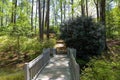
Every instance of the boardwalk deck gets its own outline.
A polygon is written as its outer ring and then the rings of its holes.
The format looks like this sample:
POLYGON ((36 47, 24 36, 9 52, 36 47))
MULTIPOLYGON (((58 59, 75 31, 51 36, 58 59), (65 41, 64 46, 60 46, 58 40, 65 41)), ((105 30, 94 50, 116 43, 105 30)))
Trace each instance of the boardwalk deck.
POLYGON ((70 70, 68 69, 70 69, 69 66, 68 62, 69 64, 69 58, 68 60, 67 55, 56 55, 52 58, 51 58, 49 63, 42 71, 36 80, 71 80, 70 70))

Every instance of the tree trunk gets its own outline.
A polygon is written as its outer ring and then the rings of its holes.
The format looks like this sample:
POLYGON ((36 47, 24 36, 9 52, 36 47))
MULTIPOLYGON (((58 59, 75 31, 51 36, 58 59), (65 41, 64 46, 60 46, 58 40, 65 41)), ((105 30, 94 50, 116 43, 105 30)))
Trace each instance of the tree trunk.
POLYGON ((37 5, 38 1, 39 0, 36 0, 36 9, 35 20, 35 35, 36 33, 37 29, 36 31, 37 23, 37 10, 38 6, 37 8, 38 4, 37 5))
POLYGON ((86 12, 88 18, 88 0, 86 0, 86 12))
POLYGON ((16 24, 16 20, 17 8, 17 0, 15 0, 15 9, 14 14, 15 12, 14 17, 14 24, 16 24))
POLYGON ((104 28, 104 32, 105 40, 104 38, 105 44, 105 49, 104 49, 107 53, 108 46, 107 48, 106 35, 106 19, 105 21, 106 16, 105 13, 106 9, 105 11, 106 5, 106 0, 101 0, 100 3, 100 21, 105 27, 104 28))
POLYGON ((47 31, 47 39, 49 39, 49 20, 50 8, 50 0, 47 0, 47 10, 46 17, 47 21, 46 19, 47 23, 46 21, 47 31))
POLYGON ((17 0, 12 0, 12 12, 11 19, 11 23, 15 24, 16 22, 16 14, 17 4, 17 0))
POLYGON ((62 14, 63 14, 62 4, 62 0, 60 0, 60 4, 61 16, 61 24, 63 22, 63 18, 62 14))
POLYGON ((100 8, 99 3, 100 5, 99 0, 94 0, 94 4, 96 5, 96 9, 97 17, 97 21, 101 20, 100 19, 100 13, 99 6, 100 8))
POLYGON ((74 11, 73 4, 73 0, 71 0, 72 8, 71 7, 72 11, 72 18, 73 20, 74 11))
POLYGON ((14 23, 13 19, 14 21, 14 0, 12 0, 12 12, 11 19, 11 23, 14 23))
MULTIPOLYGON (((2 1, 2 6, 0 8, 1 12, 3 15, 3 2, 4 4, 3 0, 2 1)), ((1 28, 3 25, 3 16, 2 14, 1 16, 1 28)))
POLYGON ((31 31, 33 31, 33 12, 34 0, 32 0, 32 5, 31 16, 31 31))
POLYGON ((84 0, 81 0, 81 12, 82 16, 85 16, 85 9, 84 0))
POLYGON ((41 20, 41 0, 38 0, 38 4, 39 8, 38 11, 39 9, 39 35, 41 42, 43 39, 42 31, 41 20))
POLYGON ((64 3, 64 20, 66 20, 66 0, 64 3))
POLYGON ((106 4, 106 0, 101 0, 100 5, 100 23, 101 21, 104 26, 105 24, 105 16, 106 18, 105 13, 105 9, 106 5, 104 4, 106 4))
POLYGON ((42 17, 43 15, 42 20, 42 32, 44 36, 44 24, 46 23, 44 23, 45 11, 45 0, 43 0, 43 13, 42 17))
POLYGON ((99 5, 97 3, 96 7, 97 13, 97 20, 98 22, 100 18, 99 13, 100 13, 99 10, 99 5))

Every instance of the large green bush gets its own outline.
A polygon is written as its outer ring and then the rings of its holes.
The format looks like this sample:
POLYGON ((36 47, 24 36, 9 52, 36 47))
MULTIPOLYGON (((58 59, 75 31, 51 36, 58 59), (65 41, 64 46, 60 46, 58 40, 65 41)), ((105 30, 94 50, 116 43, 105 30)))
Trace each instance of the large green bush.
POLYGON ((84 59, 84 57, 87 58, 85 57, 89 58, 89 56, 97 55, 101 53, 104 48, 104 28, 101 24, 97 23, 90 17, 78 17, 72 20, 73 19, 71 19, 66 22, 65 22, 62 24, 61 25, 60 32, 61 30, 61 37, 60 35, 61 39, 63 39, 65 42, 67 47, 71 47, 77 49, 78 52, 77 53, 78 56, 82 56, 84 59))

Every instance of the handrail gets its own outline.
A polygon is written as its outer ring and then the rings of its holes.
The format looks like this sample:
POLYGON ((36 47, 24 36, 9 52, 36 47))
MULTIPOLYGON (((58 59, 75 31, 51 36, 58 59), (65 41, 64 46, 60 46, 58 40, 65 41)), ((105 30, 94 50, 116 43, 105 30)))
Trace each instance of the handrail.
POLYGON ((51 49, 49 48, 45 49, 44 49, 43 53, 31 61, 27 63, 25 63, 25 80, 35 80, 38 75, 41 71, 46 65, 49 61, 50 59, 50 57, 51 49))
POLYGON ((68 48, 67 51, 69 59, 70 57, 70 62, 69 62, 71 74, 73 79, 71 80, 80 80, 80 75, 78 74, 80 74, 79 70, 80 70, 79 66, 76 61, 75 59, 76 57, 76 50, 72 48, 68 48))

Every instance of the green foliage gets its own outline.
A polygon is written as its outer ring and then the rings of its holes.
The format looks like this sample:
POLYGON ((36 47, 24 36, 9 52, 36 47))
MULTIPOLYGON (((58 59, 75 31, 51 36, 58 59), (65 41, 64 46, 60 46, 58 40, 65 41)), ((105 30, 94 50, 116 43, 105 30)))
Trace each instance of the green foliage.
POLYGON ((45 42, 40 42, 36 39, 38 38, 30 39, 24 38, 22 42, 21 40, 22 44, 21 42, 22 46, 21 44, 21 50, 22 52, 33 53, 41 53, 44 47, 45 48, 53 47, 55 43, 55 40, 54 39, 48 40, 43 41, 45 42))
POLYGON ((6 69, 0 69, 0 80, 24 80, 24 75, 23 71, 20 71, 19 69, 19 71, 15 69, 14 70, 12 69, 8 69, 4 68, 6 69))
POLYGON ((41 53, 44 47, 45 48, 50 48, 51 47, 52 48, 53 47, 55 43, 55 39, 45 40, 43 42, 39 42, 37 38, 32 38, 34 39, 30 38, 29 38, 22 36, 19 38, 19 45, 18 43, 18 39, 17 41, 16 37, 6 36, 1 36, 0 39, 1 44, 0 45, 0 52, 3 52, 8 53, 9 57, 9 58, 13 57, 13 53, 14 55, 15 53, 20 55, 29 54, 27 55, 33 57, 31 59, 35 58, 37 55, 41 54, 41 53))
POLYGON ((119 80, 120 78, 119 74, 120 76, 120 55, 114 55, 113 57, 113 55, 109 58, 111 59, 103 58, 98 58, 100 59, 95 58, 91 60, 88 64, 88 67, 83 70, 81 76, 80 75, 81 80, 119 80))
POLYGON ((65 42, 67 47, 72 47, 76 49, 77 49, 78 53, 77 51, 77 55, 79 55, 83 57, 84 57, 88 58, 86 57, 91 56, 101 54, 101 53, 104 48, 104 30, 102 25, 93 21, 94 20, 90 17, 86 18, 88 17, 78 17, 72 20, 70 18, 70 20, 66 22, 61 25, 61 37, 65 42))
POLYGON ((119 38, 120 36, 120 11, 119 7, 117 7, 115 8, 110 11, 106 12, 106 18, 107 32, 107 37, 110 38, 119 38))

